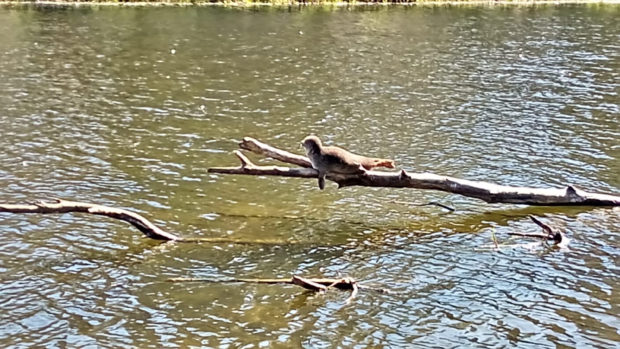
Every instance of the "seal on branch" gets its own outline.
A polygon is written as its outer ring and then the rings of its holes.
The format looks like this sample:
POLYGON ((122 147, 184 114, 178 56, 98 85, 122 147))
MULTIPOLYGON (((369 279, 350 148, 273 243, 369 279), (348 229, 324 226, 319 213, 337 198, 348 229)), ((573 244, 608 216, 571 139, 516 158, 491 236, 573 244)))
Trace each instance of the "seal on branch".
POLYGON ((308 136, 301 142, 304 148, 313 168, 319 172, 318 183, 320 189, 324 189, 325 183, 325 178, 328 173, 353 174, 365 174, 366 170, 370 170, 377 167, 381 167, 394 168, 394 161, 388 159, 372 158, 354 154, 344 149, 333 146, 323 146, 321 140, 315 136, 308 136))

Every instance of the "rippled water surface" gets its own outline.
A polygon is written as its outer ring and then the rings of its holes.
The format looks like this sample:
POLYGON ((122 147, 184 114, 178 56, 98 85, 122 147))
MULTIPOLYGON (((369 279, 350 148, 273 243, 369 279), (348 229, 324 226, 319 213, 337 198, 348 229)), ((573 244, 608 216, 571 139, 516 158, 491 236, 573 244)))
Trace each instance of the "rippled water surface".
POLYGON ((620 6, 598 6, 452 7, 233 10, 220 8, 0 8, 0 202, 22 202, 55 197, 134 209, 167 230, 194 237, 222 237, 254 243, 164 244, 146 238, 128 224, 99 216, 0 214, 0 344, 4 347, 317 347, 611 347, 620 345, 620 211, 606 208, 544 208, 493 204, 443 193, 406 189, 336 188, 332 182, 320 192, 314 180, 209 175, 208 167, 238 165, 232 152, 245 135, 300 153, 299 141, 312 132, 353 151, 393 158, 409 172, 429 172, 504 184, 555 187, 570 183, 590 191, 616 193, 620 190, 620 6), (171 277, 223 278, 287 278, 294 274, 312 277, 354 277, 363 284, 392 289, 393 295, 363 291, 348 305, 346 292, 309 293, 296 286, 166 282, 171 277), (547 248, 535 241, 510 238, 509 232, 539 232, 527 216, 532 214, 565 231, 571 242, 566 249, 547 248), (421 204, 433 201, 454 207, 455 212, 421 204), (501 248, 494 248, 491 236, 496 235, 501 248))

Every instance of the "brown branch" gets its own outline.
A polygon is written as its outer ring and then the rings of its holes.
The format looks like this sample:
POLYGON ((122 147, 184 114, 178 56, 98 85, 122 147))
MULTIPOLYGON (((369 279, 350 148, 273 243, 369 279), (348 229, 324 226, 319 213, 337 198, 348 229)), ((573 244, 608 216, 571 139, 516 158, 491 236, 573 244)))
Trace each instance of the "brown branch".
MULTIPOLYGON (((426 173, 410 173, 403 170, 397 172, 368 171, 361 175, 349 175, 333 173, 328 173, 327 179, 336 182, 340 187, 355 186, 404 188, 411 188, 437 190, 462 195, 479 199, 489 203, 504 203, 538 205, 567 205, 620 206, 620 196, 587 192, 578 189, 570 185, 564 188, 553 188, 545 189, 539 188, 499 185, 487 182, 466 180, 457 178, 426 173)), ((295 168, 272 166, 259 166, 252 164, 248 167, 247 163, 239 167, 209 168, 210 173, 250 175, 264 175, 307 178, 318 178, 318 172, 309 167, 309 159, 268 145, 251 138, 247 137, 240 144, 241 148, 276 159, 283 162, 300 166, 304 168, 295 168)))
POLYGON ((554 235, 553 229, 551 227, 537 219, 535 216, 529 215, 531 216, 529 216, 532 221, 542 228, 544 233, 548 236, 554 235))
POLYGON ((528 233, 512 232, 508 233, 509 235, 526 237, 543 239, 546 243, 547 240, 553 240, 554 244, 563 246, 567 245, 569 241, 561 231, 555 231, 548 225, 544 223, 535 217, 530 214, 530 219, 539 226, 543 229, 543 233, 528 233))
POLYGON ((291 280, 292 284, 300 286, 306 289, 311 290, 317 292, 326 292, 328 287, 319 283, 312 281, 314 280, 304 278, 297 276, 293 276, 291 280))
POLYGON ((547 239, 549 240, 553 240, 555 244, 561 244, 566 241, 568 241, 565 237, 563 233, 560 231, 555 231, 548 225, 542 222, 535 217, 531 215, 530 214, 530 219, 535 223, 542 228, 544 233, 547 235, 547 239))
POLYGON ((549 238, 549 236, 545 234, 539 233, 532 233, 512 232, 508 232, 508 235, 525 237, 532 238, 545 239, 545 240, 549 238))
POLYGON ((345 304, 350 304, 352 300, 356 297, 359 289, 359 288, 357 283, 358 282, 351 278, 344 278, 340 280, 339 280, 328 286, 328 287, 332 287, 338 284, 346 285, 351 288, 351 293, 349 297, 345 300, 345 304))

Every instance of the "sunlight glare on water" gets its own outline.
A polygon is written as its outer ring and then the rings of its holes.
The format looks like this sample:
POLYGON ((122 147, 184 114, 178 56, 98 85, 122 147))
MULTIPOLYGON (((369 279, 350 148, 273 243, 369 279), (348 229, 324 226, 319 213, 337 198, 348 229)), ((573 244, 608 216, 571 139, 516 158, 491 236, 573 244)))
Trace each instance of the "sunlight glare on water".
MULTIPOLYGON (((618 193, 620 165, 618 5, 502 6, 321 8, 244 10, 221 8, 0 7, 0 203, 16 203, 56 197, 136 210, 166 230, 193 237, 219 237, 256 243, 167 244, 145 238, 129 224, 97 216, 0 214, 0 343, 4 347, 319 347, 614 347, 620 342, 618 210, 603 208, 529 207, 486 203, 445 193, 407 189, 337 188, 332 182, 321 192, 313 180, 207 174, 208 167, 238 165, 232 152, 244 136, 251 136, 278 147, 302 154, 299 142, 311 133, 356 152, 392 158, 409 172, 428 172, 509 185, 556 187, 571 184, 593 192, 618 193), (347 306, 348 292, 309 293, 296 286, 235 283, 171 283, 168 278, 288 278, 295 274, 311 277, 353 277, 365 285, 390 289, 391 295, 364 290, 347 306), (572 241, 567 249, 548 248, 535 241, 510 238, 508 232, 539 232, 527 215, 534 215, 566 233, 572 241), (434 200, 457 209, 452 213, 436 206, 415 206, 434 200), (501 248, 495 250, 491 235, 498 237, 501 248)), ((259 164, 273 163, 251 156, 259 164)))

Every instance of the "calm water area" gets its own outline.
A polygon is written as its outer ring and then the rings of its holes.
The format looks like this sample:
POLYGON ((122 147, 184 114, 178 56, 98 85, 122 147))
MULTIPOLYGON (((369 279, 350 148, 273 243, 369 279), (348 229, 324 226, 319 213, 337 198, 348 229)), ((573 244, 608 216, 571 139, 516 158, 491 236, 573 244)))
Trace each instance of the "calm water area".
MULTIPOLYGON (((127 222, 83 214, 0 214, 0 347, 159 348, 213 347, 224 348, 507 348, 609 348, 620 346, 620 210, 608 208, 535 207, 495 204, 435 191, 355 187, 339 189, 330 181, 322 192, 313 179, 219 175, 206 173, 209 167, 239 165, 233 153, 243 136, 251 136, 275 146, 301 154, 300 140, 312 133, 355 152, 396 159, 398 168, 511 185, 559 187, 569 184, 594 192, 619 193, 620 189, 620 5, 364 7, 231 9, 215 7, 157 8, 0 6, 0 203, 21 203, 56 197, 136 210, 164 229, 184 236, 224 238, 251 243, 164 243, 146 238, 127 222), (392 295, 363 290, 347 305, 348 292, 332 291, 320 296, 296 286, 235 283, 169 282, 168 278, 288 278, 294 275, 313 277, 353 277, 365 285, 391 289, 392 295), (509 232, 540 232, 527 215, 533 215, 563 231, 572 240, 567 248, 549 248, 534 240, 510 237, 509 232), (454 212, 423 204, 435 201, 456 208, 454 212)), ((259 165, 276 163, 250 155, 259 165)))

